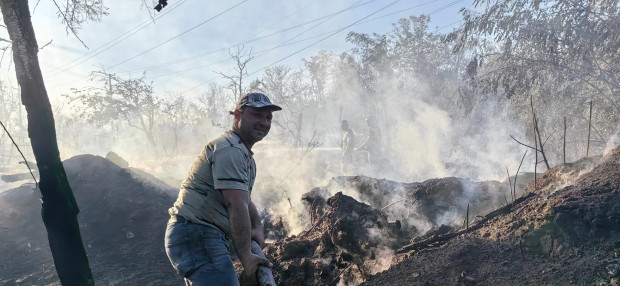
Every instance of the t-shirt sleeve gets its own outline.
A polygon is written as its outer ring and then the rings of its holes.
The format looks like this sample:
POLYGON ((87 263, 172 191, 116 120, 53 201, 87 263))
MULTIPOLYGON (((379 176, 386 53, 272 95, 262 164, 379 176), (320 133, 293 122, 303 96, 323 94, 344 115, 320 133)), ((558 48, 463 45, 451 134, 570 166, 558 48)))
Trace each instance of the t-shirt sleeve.
POLYGON ((214 183, 214 189, 236 189, 250 192, 249 185, 250 169, 245 155, 242 150, 234 147, 226 147, 215 152, 214 157, 214 163, 212 167, 214 183))

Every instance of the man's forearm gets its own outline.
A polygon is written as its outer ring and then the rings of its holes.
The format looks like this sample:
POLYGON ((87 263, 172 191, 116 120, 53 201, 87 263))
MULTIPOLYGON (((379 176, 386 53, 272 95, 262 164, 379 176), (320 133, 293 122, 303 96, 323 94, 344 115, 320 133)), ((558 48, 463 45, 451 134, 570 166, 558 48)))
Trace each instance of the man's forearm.
POLYGON ((244 259, 251 254, 251 226, 250 217, 248 209, 248 206, 242 203, 238 203, 230 206, 229 211, 230 219, 229 217, 232 238, 237 254, 244 265, 245 265, 244 259))
POLYGON ((252 229, 254 229, 260 227, 262 228, 262 223, 256 207, 251 200, 248 205, 249 216, 251 224, 252 229))

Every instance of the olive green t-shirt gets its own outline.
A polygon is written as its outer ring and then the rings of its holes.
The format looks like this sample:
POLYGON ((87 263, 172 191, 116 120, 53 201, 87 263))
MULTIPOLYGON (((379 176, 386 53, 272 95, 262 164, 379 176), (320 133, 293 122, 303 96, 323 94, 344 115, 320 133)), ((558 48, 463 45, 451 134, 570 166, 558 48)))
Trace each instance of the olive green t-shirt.
POLYGON ((225 189, 234 189, 247 191, 251 194, 256 175, 256 167, 252 152, 248 149, 237 134, 231 131, 227 131, 221 136, 208 144, 194 162, 190 170, 181 185, 178 197, 172 208, 168 209, 171 215, 180 215, 188 219, 192 222, 216 227, 229 237, 231 234, 229 222, 229 213, 220 190, 225 189))

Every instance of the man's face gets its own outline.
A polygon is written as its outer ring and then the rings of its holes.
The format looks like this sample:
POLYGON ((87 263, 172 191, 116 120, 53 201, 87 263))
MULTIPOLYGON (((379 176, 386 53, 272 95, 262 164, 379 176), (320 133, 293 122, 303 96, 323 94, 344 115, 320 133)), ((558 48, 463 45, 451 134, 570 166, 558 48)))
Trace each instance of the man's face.
POLYGON ((238 131, 247 144, 253 144, 261 140, 269 133, 272 119, 272 113, 271 109, 248 107, 243 108, 243 111, 239 113, 239 119, 237 126, 238 131))

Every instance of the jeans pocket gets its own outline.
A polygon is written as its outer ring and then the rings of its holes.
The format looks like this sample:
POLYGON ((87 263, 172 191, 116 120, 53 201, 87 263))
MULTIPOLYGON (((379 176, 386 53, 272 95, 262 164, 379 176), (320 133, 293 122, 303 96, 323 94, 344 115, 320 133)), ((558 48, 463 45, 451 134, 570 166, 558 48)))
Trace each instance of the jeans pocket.
POLYGON ((167 227, 165 238, 165 243, 166 253, 171 263, 178 274, 185 277, 195 269, 195 263, 194 254, 196 250, 196 240, 192 238, 192 224, 176 223, 169 223, 167 227))

